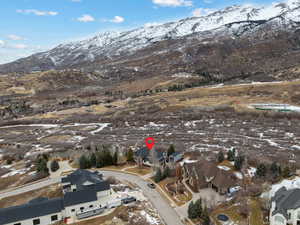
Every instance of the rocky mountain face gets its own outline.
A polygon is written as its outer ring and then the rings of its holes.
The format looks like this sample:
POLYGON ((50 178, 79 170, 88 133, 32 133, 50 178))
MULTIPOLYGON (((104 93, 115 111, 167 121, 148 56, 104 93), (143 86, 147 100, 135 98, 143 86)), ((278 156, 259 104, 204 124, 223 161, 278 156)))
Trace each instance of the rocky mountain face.
POLYGON ((284 2, 261 7, 256 7, 251 5, 233 6, 211 13, 207 16, 186 18, 178 21, 154 26, 146 26, 126 32, 106 32, 89 39, 60 45, 46 52, 38 53, 11 63, 0 65, 0 74, 15 72, 28 72, 53 69, 60 70, 70 68, 74 69, 79 68, 85 71, 96 71, 107 79, 130 80, 137 76, 170 75, 181 72, 193 73, 211 80, 227 80, 243 77, 255 76, 262 73, 267 74, 295 66, 298 62, 300 41, 299 36, 300 28, 300 0, 288 0, 284 2))

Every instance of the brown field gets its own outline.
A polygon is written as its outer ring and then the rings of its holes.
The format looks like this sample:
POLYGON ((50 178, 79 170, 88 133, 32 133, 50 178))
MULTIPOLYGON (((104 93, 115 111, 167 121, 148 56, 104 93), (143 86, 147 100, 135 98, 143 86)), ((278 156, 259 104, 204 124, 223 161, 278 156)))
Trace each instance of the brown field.
POLYGON ((8 207, 15 206, 22 204, 24 204, 33 199, 40 197, 46 197, 51 198, 62 197, 62 192, 61 188, 57 185, 51 185, 51 186, 33 191, 28 192, 18 195, 1 199, 0 200, 0 208, 4 208, 8 207))

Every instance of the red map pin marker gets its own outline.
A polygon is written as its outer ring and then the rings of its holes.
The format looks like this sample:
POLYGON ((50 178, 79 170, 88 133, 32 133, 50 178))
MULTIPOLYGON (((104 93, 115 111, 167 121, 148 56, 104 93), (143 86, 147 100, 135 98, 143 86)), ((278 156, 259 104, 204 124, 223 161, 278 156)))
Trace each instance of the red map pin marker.
POLYGON ((155 143, 155 142, 154 138, 150 137, 149 136, 146 140, 145 138, 145 143, 148 149, 150 150, 154 147, 155 143))

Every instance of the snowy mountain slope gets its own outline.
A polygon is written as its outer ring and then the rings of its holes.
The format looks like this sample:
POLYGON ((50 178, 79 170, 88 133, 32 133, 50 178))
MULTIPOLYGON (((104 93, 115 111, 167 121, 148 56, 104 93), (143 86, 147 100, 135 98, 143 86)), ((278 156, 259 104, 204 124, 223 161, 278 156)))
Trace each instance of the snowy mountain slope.
POLYGON ((269 22, 275 29, 289 29, 299 25, 300 21, 300 0, 288 0, 281 3, 274 3, 270 5, 258 7, 251 5, 232 6, 212 13, 206 16, 186 18, 178 21, 154 26, 146 26, 129 31, 121 32, 106 32, 89 39, 60 45, 49 51, 42 53, 38 53, 26 58, 18 60, 15 62, 0 66, 0 72, 43 70, 69 68, 87 62, 93 62, 100 58, 107 59, 126 54, 131 54, 139 50, 161 41, 180 39, 196 34, 204 39, 207 31, 209 35, 216 34, 239 36, 246 32, 252 32, 256 27, 269 22))

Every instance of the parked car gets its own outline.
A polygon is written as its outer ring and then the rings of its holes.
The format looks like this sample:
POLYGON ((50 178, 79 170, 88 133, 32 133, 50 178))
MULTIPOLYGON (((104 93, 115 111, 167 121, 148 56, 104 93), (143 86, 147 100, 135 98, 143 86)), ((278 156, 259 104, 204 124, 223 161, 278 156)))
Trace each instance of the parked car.
POLYGON ((128 204, 136 201, 136 198, 134 197, 129 197, 122 199, 122 201, 123 204, 128 204))
POLYGON ((155 184, 153 183, 148 183, 147 186, 153 189, 155 189, 155 184))

